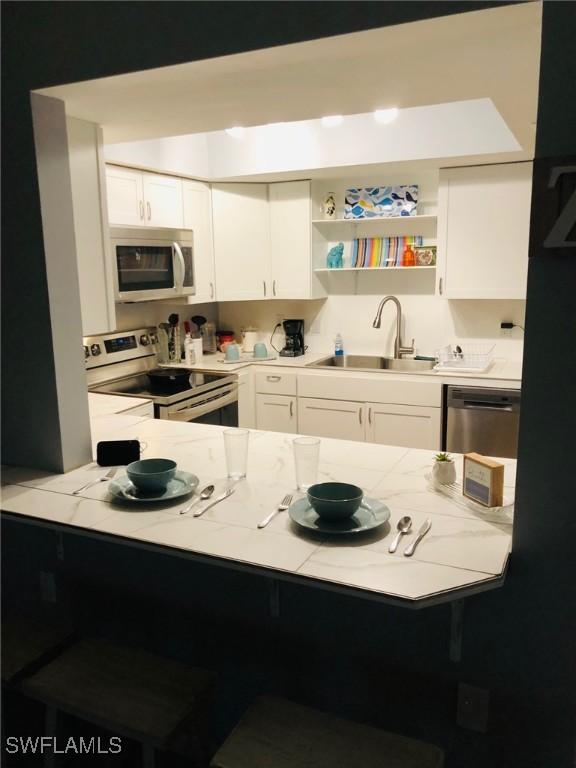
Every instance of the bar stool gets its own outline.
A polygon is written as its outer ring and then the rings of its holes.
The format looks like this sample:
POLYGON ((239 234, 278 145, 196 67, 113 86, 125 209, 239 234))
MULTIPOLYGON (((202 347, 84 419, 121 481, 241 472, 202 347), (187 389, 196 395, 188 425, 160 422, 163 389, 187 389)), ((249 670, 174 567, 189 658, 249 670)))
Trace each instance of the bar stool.
POLYGON ((443 768, 443 752, 436 746, 349 721, 279 698, 263 696, 255 700, 234 730, 212 759, 211 768, 360 768, 443 768))
POLYGON ((67 622, 61 621, 49 616, 7 616, 2 623, 2 686, 9 688, 17 684, 22 678, 38 669, 43 665, 53 659, 60 652, 73 642, 75 631, 67 622))
POLYGON ((47 709, 46 736, 56 736, 57 715, 60 711, 141 743, 144 767, 151 768, 155 761, 155 750, 168 751, 187 756, 191 761, 191 766, 205 766, 208 761, 208 733, 215 678, 213 673, 136 649, 113 644, 102 640, 85 639, 79 642, 21 683, 21 691, 26 695, 45 704, 47 709))

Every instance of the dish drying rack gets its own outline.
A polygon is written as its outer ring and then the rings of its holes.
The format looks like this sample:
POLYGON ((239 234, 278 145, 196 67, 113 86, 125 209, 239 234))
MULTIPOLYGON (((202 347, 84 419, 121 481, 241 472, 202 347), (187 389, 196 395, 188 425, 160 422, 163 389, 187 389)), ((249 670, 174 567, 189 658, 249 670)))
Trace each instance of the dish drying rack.
POLYGON ((477 373, 486 371, 492 363, 494 346, 493 344, 467 344, 461 345, 455 344, 445 346, 438 351, 438 362, 434 370, 444 371, 475 372, 477 373))
POLYGON ((487 507, 463 495, 461 482, 457 480, 453 483, 449 484, 442 484, 436 481, 431 474, 426 474, 426 478, 429 490, 451 498, 456 505, 465 510, 470 510, 478 514, 483 518, 489 521, 512 524, 514 515, 514 499, 509 497, 505 497, 502 506, 491 507, 487 507))

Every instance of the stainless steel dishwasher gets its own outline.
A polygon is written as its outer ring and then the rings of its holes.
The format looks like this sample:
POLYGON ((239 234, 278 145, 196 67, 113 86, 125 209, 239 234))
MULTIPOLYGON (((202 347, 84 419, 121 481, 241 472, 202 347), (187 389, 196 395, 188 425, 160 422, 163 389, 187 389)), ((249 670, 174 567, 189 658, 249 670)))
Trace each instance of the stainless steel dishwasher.
POLYGON ((517 451, 521 396, 520 390, 476 387, 447 386, 446 415, 443 438, 443 450, 458 453, 476 452, 487 456, 513 458, 517 458, 517 451))

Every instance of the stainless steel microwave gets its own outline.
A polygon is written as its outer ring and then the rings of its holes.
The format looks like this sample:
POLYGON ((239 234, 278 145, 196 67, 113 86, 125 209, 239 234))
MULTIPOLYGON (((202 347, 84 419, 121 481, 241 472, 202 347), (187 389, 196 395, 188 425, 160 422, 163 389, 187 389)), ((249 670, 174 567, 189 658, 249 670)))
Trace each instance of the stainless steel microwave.
POLYGON ((110 229, 112 255, 114 263, 115 297, 117 302, 135 302, 174 298, 194 294, 193 232, 189 230, 180 230, 165 228, 124 227, 110 229))

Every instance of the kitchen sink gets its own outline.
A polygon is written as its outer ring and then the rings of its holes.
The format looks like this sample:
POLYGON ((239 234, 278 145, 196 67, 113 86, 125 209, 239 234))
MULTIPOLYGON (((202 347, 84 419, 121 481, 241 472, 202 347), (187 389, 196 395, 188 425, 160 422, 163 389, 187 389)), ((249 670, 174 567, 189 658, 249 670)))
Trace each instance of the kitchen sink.
POLYGON ((435 366, 435 361, 407 359, 406 358, 398 359, 386 357, 374 356, 344 355, 342 356, 331 356, 309 364, 307 367, 328 367, 370 371, 377 370, 406 371, 423 371, 430 370, 435 366))

